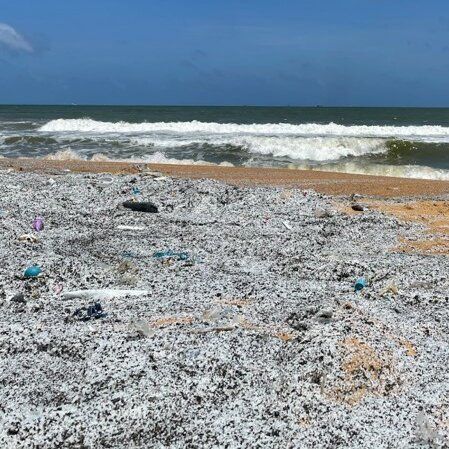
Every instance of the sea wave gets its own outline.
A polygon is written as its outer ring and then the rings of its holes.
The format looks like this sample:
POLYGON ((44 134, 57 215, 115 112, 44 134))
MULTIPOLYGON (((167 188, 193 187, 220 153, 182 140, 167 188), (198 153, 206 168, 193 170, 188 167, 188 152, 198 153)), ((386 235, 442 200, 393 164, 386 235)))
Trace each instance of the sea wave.
MULTIPOLYGON (((449 170, 439 169, 425 166, 407 165, 369 164, 358 162, 337 162, 339 163, 317 165, 299 164, 290 164, 287 168, 301 170, 306 170, 325 171, 358 174, 372 175, 405 178, 438 180, 449 180, 449 170)), ((89 158, 78 153, 68 148, 46 156, 43 159, 54 160, 77 160, 104 161, 125 162, 134 163, 157 164, 196 165, 219 166, 234 166, 229 162, 213 163, 201 160, 169 158, 162 153, 158 152, 143 157, 121 158, 111 158, 101 153, 98 153, 89 158)), ((258 166, 260 165, 252 163, 247 166, 258 166)))
POLYGON ((345 173, 371 175, 391 177, 419 179, 438 180, 442 180, 449 181, 449 170, 439 169, 427 166, 411 165, 399 165, 377 164, 367 164, 355 162, 343 162, 334 164, 325 164, 318 166, 302 164, 290 164, 289 169, 297 169, 321 171, 325 171, 345 173))
POLYGON ((98 153, 89 158, 71 149, 65 149, 45 156, 41 159, 50 160, 70 161, 79 160, 98 162, 115 162, 138 163, 168 164, 185 165, 197 165, 220 166, 233 166, 233 164, 225 161, 217 164, 200 160, 168 158, 163 153, 157 152, 143 157, 121 158, 112 158, 102 153, 98 153))
POLYGON ((106 133, 125 134, 167 132, 178 134, 195 133, 213 134, 217 135, 224 134, 230 134, 277 135, 293 135, 307 137, 345 137, 400 138, 437 141, 449 142, 449 127, 432 125, 414 126, 340 125, 335 123, 321 124, 316 123, 294 124, 283 123, 261 124, 244 124, 191 121, 187 122, 147 122, 139 123, 117 122, 106 122, 98 121, 87 118, 81 119, 60 119, 52 120, 38 129, 42 132, 74 132, 99 134, 106 133))

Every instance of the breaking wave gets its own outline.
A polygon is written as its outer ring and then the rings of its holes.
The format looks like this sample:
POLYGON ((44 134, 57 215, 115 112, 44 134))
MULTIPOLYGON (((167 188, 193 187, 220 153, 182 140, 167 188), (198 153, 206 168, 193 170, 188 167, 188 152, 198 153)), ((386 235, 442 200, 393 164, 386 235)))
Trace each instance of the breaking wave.
POLYGON ((442 180, 449 181, 449 170, 439 169, 425 166, 407 165, 366 164, 352 161, 353 162, 344 162, 333 164, 324 164, 319 166, 296 164, 291 164, 288 168, 295 169, 299 169, 321 171, 369 175, 404 178, 442 180))
POLYGON ((89 118, 51 120, 38 128, 34 126, 23 133, 14 127, 0 130, 0 152, 8 157, 23 156, 63 160, 86 160, 101 161, 108 160, 147 163, 213 165, 235 165, 302 168, 355 173, 430 179, 449 179, 449 127, 437 125, 390 126, 372 125, 349 125, 309 123, 296 124, 288 123, 243 124, 194 121, 159 121, 135 123, 98 121, 89 118))
POLYGON ((310 123, 306 124, 244 124, 189 121, 191 122, 147 122, 139 123, 117 122, 105 122, 85 118, 81 119, 62 119, 52 120, 38 129, 45 136, 66 141, 99 142, 137 147, 150 147, 157 151, 168 149, 197 149, 207 151, 221 147, 244 152, 248 154, 317 162, 334 161, 343 158, 387 154, 400 158, 403 152, 409 152, 412 143, 424 144, 449 142, 449 127, 424 125, 425 126, 370 126, 366 125, 348 126, 333 123, 325 124, 310 123))
POLYGON ((137 158, 139 157, 127 158, 111 158, 102 153, 98 153, 89 158, 89 157, 84 156, 71 149, 67 149, 58 151, 55 153, 44 156, 42 159, 49 160, 72 161, 82 161, 105 162, 121 162, 132 163, 165 164, 188 165, 198 165, 221 166, 233 166, 233 164, 229 162, 213 163, 200 160, 168 158, 163 153, 157 152, 145 157, 137 158))
POLYGON ((287 135, 323 137, 329 136, 336 137, 357 137, 390 138, 440 141, 449 142, 449 127, 428 125, 420 126, 379 126, 359 125, 349 126, 332 123, 326 124, 309 123, 305 124, 290 124, 286 123, 270 124, 244 124, 189 121, 191 122, 150 122, 137 123, 119 122, 105 122, 97 121, 87 118, 82 119, 60 119, 52 120, 38 129, 43 132, 59 132, 102 133, 123 133, 127 134, 140 133, 168 132, 180 134, 191 133, 222 134, 287 135))

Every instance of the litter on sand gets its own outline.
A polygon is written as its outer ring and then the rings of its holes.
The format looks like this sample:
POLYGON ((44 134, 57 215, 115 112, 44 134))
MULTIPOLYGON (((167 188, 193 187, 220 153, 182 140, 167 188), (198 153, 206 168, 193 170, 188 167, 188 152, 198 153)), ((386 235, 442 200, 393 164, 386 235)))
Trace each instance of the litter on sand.
POLYGON ((100 303, 96 303, 87 307, 83 307, 78 309, 73 313, 73 317, 81 321, 87 321, 91 319, 96 319, 106 317, 107 314, 104 312, 100 303))
POLYGON ((148 338, 153 336, 156 334, 155 333, 154 329, 150 328, 149 323, 141 319, 135 319, 130 323, 129 328, 130 331, 134 332, 134 331, 148 338))
POLYGON ((359 291, 366 287, 366 279, 362 277, 358 279, 357 278, 356 284, 355 282, 354 289, 355 291, 359 291))
POLYGON ((189 259, 189 254, 186 252, 175 252, 171 250, 168 250, 164 251, 160 251, 153 253, 153 257, 157 259, 172 258, 176 259, 180 261, 184 261, 189 259))
POLYGON ((382 289, 381 294, 382 295, 384 295, 388 293, 393 293, 391 294, 397 295, 399 292, 398 288, 394 283, 390 283, 382 289))
POLYGON ((122 230, 137 231, 141 231, 145 230, 145 227, 139 226, 122 225, 118 225, 117 228, 117 229, 122 230))
POLYGON ((44 228, 44 222, 42 217, 37 217, 33 220, 32 227, 33 229, 38 232, 43 230, 44 228))
POLYGON ((134 211, 150 213, 156 213, 159 211, 158 210, 157 206, 150 202, 125 201, 123 204, 124 207, 134 211))
POLYGON ((128 290, 106 289, 97 289, 93 290, 89 290, 69 291, 61 294, 62 300, 75 299, 84 299, 95 300, 116 298, 120 298, 130 296, 142 296, 150 293, 146 290, 128 290))
POLYGON ((24 273, 24 277, 29 278, 36 277, 40 275, 42 271, 40 267, 36 265, 34 265, 27 268, 26 269, 24 273))
POLYGON ((20 236, 19 236, 18 240, 22 242, 29 243, 36 243, 38 242, 38 238, 35 235, 31 234, 24 234, 20 236))

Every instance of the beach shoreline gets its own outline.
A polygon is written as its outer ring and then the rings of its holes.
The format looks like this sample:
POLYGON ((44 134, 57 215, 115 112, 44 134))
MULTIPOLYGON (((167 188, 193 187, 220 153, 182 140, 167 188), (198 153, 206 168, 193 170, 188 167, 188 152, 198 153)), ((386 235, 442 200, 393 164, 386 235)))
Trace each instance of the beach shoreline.
POLYGON ((277 168, 234 167, 214 165, 169 164, 139 163, 116 161, 60 160, 39 158, 0 158, 0 169, 10 169, 18 171, 48 174, 62 172, 85 173, 134 174, 153 171, 176 178, 201 179, 211 179, 241 186, 269 186, 291 188, 310 189, 328 195, 346 196, 354 194, 359 194, 368 196, 390 198, 410 197, 431 198, 443 198, 449 195, 449 181, 403 178, 308 170, 277 168))

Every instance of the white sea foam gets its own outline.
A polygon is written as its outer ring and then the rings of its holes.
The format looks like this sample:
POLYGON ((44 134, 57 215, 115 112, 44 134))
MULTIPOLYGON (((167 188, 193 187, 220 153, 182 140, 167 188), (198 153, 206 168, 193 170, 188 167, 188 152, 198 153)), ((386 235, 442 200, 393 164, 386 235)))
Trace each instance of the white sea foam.
MULTIPOLYGON (((429 142, 449 142, 449 127, 437 126, 346 126, 333 123, 325 124, 250 124, 190 122, 156 122, 152 123, 102 122, 85 118, 83 119, 60 119, 51 121, 38 130, 62 142, 80 139, 86 139, 101 143, 118 142, 126 147, 127 157, 118 148, 116 160, 152 163, 214 165, 203 160, 167 157, 164 153, 167 149, 178 150, 178 154, 191 154, 190 149, 201 152, 214 151, 215 147, 220 150, 238 152, 239 148, 254 156, 246 164, 265 165, 276 165, 281 157, 297 162, 291 165, 295 168, 308 168, 344 172, 428 179, 449 179, 449 171, 424 166, 371 164, 364 160, 347 161, 342 158, 385 153, 389 150, 387 144, 390 139, 429 142), (195 146, 189 149, 189 153, 183 153, 184 148, 195 146), (308 167, 307 162, 318 163, 308 167), (235 148, 223 148, 228 145, 235 148), (270 156, 276 159, 270 162, 270 156)), ((48 157, 59 159, 83 158, 83 149, 78 153, 66 150, 48 157)), ((107 156, 97 153, 91 160, 108 160, 107 156)), ((87 142, 86 152, 92 153, 87 142)), ((225 162, 221 165, 232 165, 225 162)))
POLYGON ((83 119, 59 119, 51 121, 39 129, 42 133, 49 133, 54 137, 66 140, 85 138, 107 141, 117 141, 134 146, 150 146, 162 150, 169 148, 175 149, 193 145, 208 145, 217 146, 230 145, 244 149, 249 153, 321 162, 351 156, 355 157, 370 154, 384 153, 388 151, 387 144, 388 140, 395 139, 430 142, 449 142, 449 127, 435 126, 346 126, 333 123, 325 124, 246 124, 202 122, 195 121, 187 122, 155 122, 151 123, 103 122, 85 118, 83 119))
POLYGON ((120 158, 111 158, 102 153, 95 154, 90 158, 70 149, 64 149, 66 150, 61 150, 43 157, 43 159, 50 160, 72 161, 77 160, 88 160, 96 162, 109 161, 117 162, 138 163, 168 164, 185 165, 199 165, 222 166, 233 166, 233 164, 225 161, 218 164, 200 160, 185 159, 167 158, 163 153, 159 152, 140 157, 120 158))
POLYGON ((407 165, 395 165, 373 164, 363 164, 355 162, 345 162, 347 163, 327 164, 316 166, 297 164, 291 164, 288 168, 295 169, 310 169, 320 171, 328 171, 344 173, 361 174, 381 176, 404 178, 439 180, 449 180, 449 170, 439 169, 425 166, 407 165))
POLYGON ((325 124, 308 123, 304 124, 289 124, 285 123, 271 124, 246 124, 203 122, 196 121, 184 122, 153 122, 149 123, 107 122, 96 121, 88 118, 82 119, 61 119, 53 120, 38 129, 43 132, 74 132, 94 134, 111 133, 124 134, 166 132, 178 134, 199 133, 220 135, 225 134, 277 135, 292 135, 310 137, 364 137, 387 138, 399 138, 424 140, 429 139, 441 139, 445 142, 449 141, 449 127, 428 125, 420 126, 376 126, 360 125, 346 126, 333 123, 325 124))
MULTIPOLYGON (((290 164, 288 168, 295 169, 310 169, 320 171, 327 171, 347 173, 409 178, 420 179, 443 180, 449 180, 449 170, 437 169, 425 166, 403 165, 366 164, 354 162, 315 165, 301 164, 290 164)), ((123 158, 117 159, 108 157, 101 153, 96 154, 89 159, 70 149, 57 152, 44 158, 52 160, 79 160, 106 161, 163 164, 190 165, 229 166, 234 166, 229 162, 224 162, 217 164, 199 160, 168 158, 162 153, 158 152, 144 157, 123 158)))
POLYGON ((386 140, 369 138, 325 137, 306 137, 254 136, 248 135, 246 136, 210 137, 202 139, 190 140, 174 140, 170 139, 139 137, 130 140, 135 145, 150 146, 156 148, 180 148, 195 145, 200 146, 205 144, 218 147, 228 145, 241 148, 253 154, 273 155, 275 157, 288 157, 294 159, 321 161, 333 160, 349 156, 361 156, 367 154, 383 153, 387 151, 386 140))

